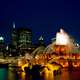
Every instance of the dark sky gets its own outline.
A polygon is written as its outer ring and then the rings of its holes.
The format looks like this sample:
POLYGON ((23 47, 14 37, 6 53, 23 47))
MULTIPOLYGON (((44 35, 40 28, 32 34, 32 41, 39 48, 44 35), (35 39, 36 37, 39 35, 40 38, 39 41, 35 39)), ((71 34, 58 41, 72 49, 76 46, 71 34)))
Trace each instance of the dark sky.
POLYGON ((9 42, 10 38, 9 35, 10 37, 10 30, 12 27, 12 23, 15 22, 17 28, 18 27, 27 27, 32 29, 33 33, 33 41, 36 42, 38 38, 41 34, 43 34, 45 39, 46 43, 50 42, 50 40, 53 36, 54 38, 56 33, 60 29, 63 24, 64 26, 62 28, 76 39, 79 41, 80 41, 80 1, 78 0, 1 0, 0 3, 0 31, 1 35, 5 37, 5 41, 8 42, 9 42))

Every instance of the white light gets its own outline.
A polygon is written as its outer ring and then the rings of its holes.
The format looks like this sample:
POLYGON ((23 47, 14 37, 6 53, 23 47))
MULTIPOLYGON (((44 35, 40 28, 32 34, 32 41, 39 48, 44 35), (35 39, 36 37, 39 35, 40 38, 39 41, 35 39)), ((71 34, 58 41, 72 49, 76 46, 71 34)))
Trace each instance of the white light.
POLYGON ((4 40, 4 39, 1 35, 0 40, 4 40))
POLYGON ((61 29, 60 28, 60 33, 59 31, 56 35, 56 45, 67 45, 69 40, 69 38, 67 34, 61 29))
POLYGON ((15 23, 13 21, 13 27, 15 30, 15 23))
POLYGON ((7 46, 6 49, 7 50, 10 48, 7 46))

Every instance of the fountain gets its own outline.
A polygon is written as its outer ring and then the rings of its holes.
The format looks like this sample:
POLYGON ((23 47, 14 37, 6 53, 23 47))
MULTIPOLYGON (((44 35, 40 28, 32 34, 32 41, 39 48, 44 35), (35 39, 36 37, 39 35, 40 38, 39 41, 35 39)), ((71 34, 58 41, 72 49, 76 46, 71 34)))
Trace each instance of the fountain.
POLYGON ((73 53, 79 53, 80 52, 78 43, 77 45, 78 47, 75 46, 75 41, 62 29, 60 29, 60 32, 57 32, 56 37, 57 38, 54 38, 53 42, 46 47, 42 46, 41 46, 37 48, 32 52, 32 56, 35 56, 41 54, 50 54, 55 52, 57 55, 68 55, 69 53, 69 55, 73 53))
MULTIPOLYGON (((53 42, 46 47, 42 46, 40 46, 33 51, 31 55, 33 58, 38 59, 39 59, 40 62, 40 59, 44 61, 45 59, 45 61, 49 61, 51 59, 53 60, 49 62, 51 62, 55 59, 54 58, 57 60, 55 61, 60 63, 58 64, 62 64, 62 66, 65 62, 67 66, 68 64, 67 58, 68 59, 74 59, 72 58, 77 59, 75 55, 78 55, 79 55, 80 51, 79 48, 79 44, 76 44, 75 46, 75 42, 73 38, 69 35, 62 29, 59 30, 61 31, 56 33, 56 38, 54 38, 53 42), (59 62, 59 61, 58 58, 63 61, 63 62, 59 62)), ((78 56, 79 58, 80 60, 80 57, 78 56)))
POLYGON ((70 52, 69 43, 70 45, 70 40, 68 34, 66 32, 65 33, 63 29, 60 29, 60 32, 57 32, 56 37, 56 44, 54 45, 55 51, 58 55, 63 55, 65 53, 69 53, 70 52))
MULTIPOLYGON (((60 29, 60 32, 57 32, 56 37, 57 38, 54 38, 53 42, 46 47, 44 46, 40 46, 33 51, 32 54, 26 53, 24 57, 24 59, 23 57, 20 61, 19 59, 19 67, 20 65, 22 69, 24 72, 24 67, 30 66, 32 67, 33 65, 37 65, 46 66, 47 71, 48 69, 52 69, 48 71, 52 73, 53 76, 53 71, 55 71, 55 69, 58 73, 59 69, 63 69, 61 68, 64 67, 62 68, 67 67, 67 69, 71 70, 71 72, 74 67, 75 66, 76 66, 80 67, 80 63, 79 61, 79 66, 76 64, 77 65, 73 64, 77 59, 76 57, 73 57, 73 53, 77 53, 76 54, 80 52, 79 49, 79 44, 74 45, 76 44, 75 43, 73 39, 62 29, 60 29), (55 67, 58 66, 58 68, 55 67)), ((79 58, 80 60, 80 57, 79 58)))
POLYGON ((71 38, 66 32, 65 33, 63 29, 60 29, 60 33, 59 31, 56 35, 56 44, 54 45, 55 51, 56 53, 57 51, 60 55, 60 53, 66 54, 79 53, 80 53, 79 48, 79 44, 77 42, 77 45, 73 38, 71 38), (76 45, 75 46, 75 44, 76 44, 76 45))

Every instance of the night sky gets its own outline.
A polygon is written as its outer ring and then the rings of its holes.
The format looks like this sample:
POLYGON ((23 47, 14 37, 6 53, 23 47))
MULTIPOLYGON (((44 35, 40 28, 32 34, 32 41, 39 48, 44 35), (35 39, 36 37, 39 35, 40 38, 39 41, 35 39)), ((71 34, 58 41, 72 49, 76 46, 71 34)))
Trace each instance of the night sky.
POLYGON ((12 23, 15 22, 16 26, 16 28, 21 27, 26 27, 32 29, 33 33, 33 41, 36 42, 40 35, 43 34, 44 38, 46 43, 49 43, 52 37, 55 37, 57 30, 58 32, 60 28, 62 28, 71 35, 77 40, 80 41, 80 1, 78 0, 1 0, 0 3, 0 35, 4 36, 5 37, 5 41, 8 42, 10 41, 10 32, 12 28, 12 23))

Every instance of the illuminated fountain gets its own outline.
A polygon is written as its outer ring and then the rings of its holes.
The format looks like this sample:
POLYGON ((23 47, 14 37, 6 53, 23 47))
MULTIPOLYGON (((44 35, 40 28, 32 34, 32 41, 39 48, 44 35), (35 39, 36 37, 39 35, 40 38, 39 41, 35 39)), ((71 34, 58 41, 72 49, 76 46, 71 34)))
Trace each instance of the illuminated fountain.
MULTIPOLYGON (((73 58, 73 53, 76 53, 76 50, 78 54, 80 51, 80 49, 78 52, 79 47, 78 43, 76 48, 75 44, 74 39, 73 39, 62 29, 60 29, 60 32, 57 32, 56 37, 57 38, 54 38, 53 42, 46 47, 44 46, 40 46, 34 50, 31 54, 27 53, 25 55, 23 59, 22 60, 22 64, 24 62, 26 63, 23 64, 22 65, 20 60, 19 65, 23 67, 23 68, 28 65, 27 64, 28 63, 30 62, 32 65, 36 64, 43 65, 48 64, 46 63, 52 64, 50 63, 54 62, 58 64, 61 64, 58 66, 62 65, 60 66, 66 67, 70 67, 71 65, 71 68, 74 66, 79 66, 77 64, 75 65, 74 62, 75 61, 77 63, 77 60, 74 56, 73 58), (28 62, 26 62, 27 59, 30 61, 28 62), (49 56, 48 58, 48 54, 50 54, 49 56), (25 64, 27 65, 23 65, 25 64)), ((80 63, 80 62, 78 63, 79 65, 80 63)), ((79 58, 80 60, 80 57, 79 58)))
POLYGON ((60 29, 60 32, 57 32, 56 37, 56 44, 54 45, 55 51, 57 54, 61 55, 65 53, 69 53, 70 51, 69 44, 70 46, 70 40, 68 34, 66 32, 65 33, 63 29, 60 29))
POLYGON ((42 46, 40 46, 33 51, 31 55, 35 58, 40 60, 39 61, 41 60, 39 59, 46 61, 50 61, 48 60, 52 59, 50 62, 54 61, 54 57, 58 63, 61 59, 59 61, 58 57, 59 58, 63 57, 64 58, 64 62, 63 59, 60 63, 66 64, 65 63, 67 64, 68 63, 67 59, 74 59, 75 60, 79 58, 80 59, 79 55, 80 57, 79 53, 80 53, 79 45, 78 42, 75 46, 76 41, 75 43, 75 40, 62 29, 59 30, 61 31, 56 33, 56 38, 53 38, 53 42, 46 47, 42 46), (76 56, 77 54, 77 58, 76 56))
POLYGON ((53 59, 49 61, 50 63, 54 61, 54 58, 56 58, 56 59, 56 62, 64 66, 67 66, 68 67, 72 64, 74 67, 75 65, 73 65, 75 63, 76 64, 80 65, 80 63, 78 59, 77 61, 78 57, 80 59, 79 55, 80 56, 79 52, 80 54, 80 51, 79 44, 75 42, 75 40, 62 29, 60 29, 60 32, 57 32, 55 40, 50 44, 46 47, 43 53, 46 54, 44 53, 49 54, 47 53, 51 54, 49 53, 57 54, 57 56, 53 57, 53 59), (73 57, 75 61, 72 61, 73 57), (61 56, 62 57, 64 58, 62 60, 61 56), (60 59, 57 59, 57 58, 61 58, 60 59))
POLYGON ((42 46, 39 47, 35 49, 32 53, 33 57, 35 55, 39 55, 40 53, 43 54, 50 54, 55 52, 55 53, 59 55, 61 54, 65 54, 68 53, 66 54, 71 53, 73 53, 78 50, 75 48, 75 45, 73 41, 75 41, 62 29, 60 29, 60 32, 57 32, 56 37, 55 39, 54 37, 54 41, 46 47, 42 46))
MULTIPOLYGON (((75 40, 62 29, 59 30, 61 31, 56 33, 56 38, 52 38, 54 39, 53 42, 46 47, 42 46, 40 46, 34 50, 31 54, 31 55, 35 57, 36 55, 43 54, 43 55, 46 54, 57 54, 59 56, 63 56, 61 55, 66 56, 67 54, 67 57, 70 57, 74 55, 74 54, 78 55, 76 53, 80 54, 78 53, 80 53, 79 44, 76 44, 75 46, 76 41, 75 43, 75 40)), ((80 58, 80 57, 79 56, 79 58, 80 58)))
POLYGON ((59 31, 56 35, 56 45, 67 45, 69 42, 69 35, 68 37, 67 33, 65 33, 63 29, 60 29, 60 33, 59 31))
POLYGON ((56 37, 57 38, 54 38, 53 42, 47 46, 43 52, 44 53, 48 54, 49 53, 54 53, 54 52, 58 54, 60 54, 64 53, 62 54, 66 53, 70 53, 73 47, 73 43, 72 43, 70 38, 68 34, 66 32, 65 33, 63 29, 60 29, 60 32, 57 32, 56 37))
POLYGON ((56 34, 56 42, 55 45, 52 46, 54 47, 56 53, 60 55, 63 55, 63 54, 65 55, 65 54, 68 54, 71 55, 72 53, 79 53, 80 52, 80 50, 79 50, 79 44, 76 44, 76 42, 74 41, 74 39, 69 36, 66 32, 65 33, 63 29, 60 29, 60 32, 57 32, 57 34, 56 34), (75 45, 76 44, 76 45, 75 45))
POLYGON ((60 54, 69 53, 73 50, 74 45, 68 34, 66 32, 65 33, 63 29, 60 29, 60 32, 57 32, 56 37, 55 39, 54 37, 54 41, 46 47, 43 53, 48 53, 46 54, 50 53, 53 53, 54 52, 60 55, 60 54))

